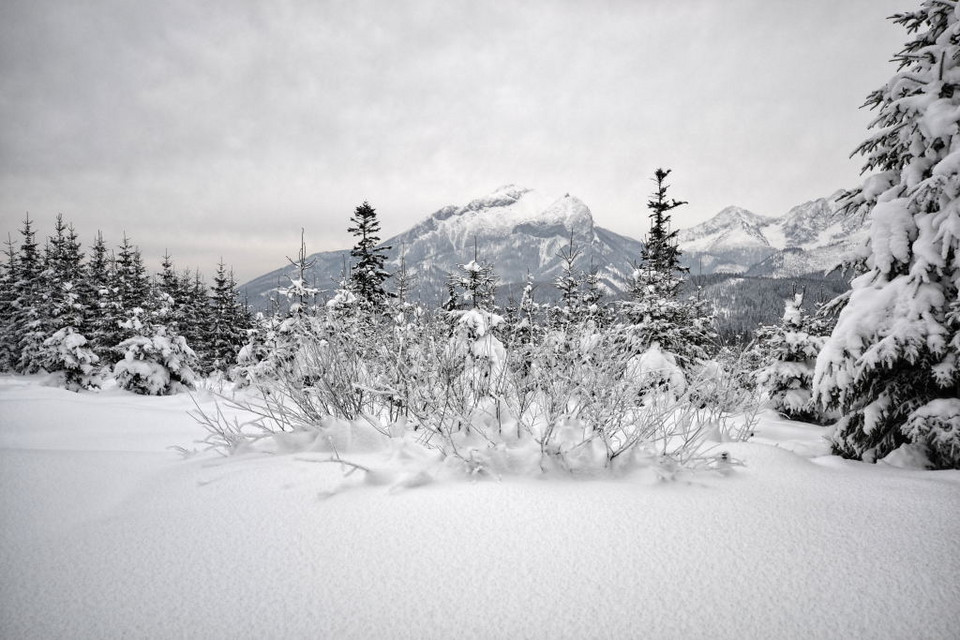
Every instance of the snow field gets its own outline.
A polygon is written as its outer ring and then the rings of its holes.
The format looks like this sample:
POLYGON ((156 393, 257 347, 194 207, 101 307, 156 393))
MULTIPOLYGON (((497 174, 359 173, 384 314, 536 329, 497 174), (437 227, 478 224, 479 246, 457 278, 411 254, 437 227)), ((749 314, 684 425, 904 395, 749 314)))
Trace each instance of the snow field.
MULTIPOLYGON (((591 638, 614 637, 699 638, 954 638, 960 626, 960 471, 931 472, 852 462, 828 456, 822 429, 765 415, 752 441, 722 445, 745 464, 726 474, 696 472, 665 483, 643 472, 617 479, 576 479, 562 476, 470 479, 451 475, 440 481, 404 489, 367 483, 361 470, 347 476, 320 451, 222 456, 209 452, 184 460, 166 447, 190 445, 206 434, 185 412, 193 406, 188 395, 144 399, 115 389, 86 395, 41 386, 38 378, 0 377, 0 638, 591 638)), ((343 458, 371 466, 400 465, 389 453, 364 451, 343 458)))

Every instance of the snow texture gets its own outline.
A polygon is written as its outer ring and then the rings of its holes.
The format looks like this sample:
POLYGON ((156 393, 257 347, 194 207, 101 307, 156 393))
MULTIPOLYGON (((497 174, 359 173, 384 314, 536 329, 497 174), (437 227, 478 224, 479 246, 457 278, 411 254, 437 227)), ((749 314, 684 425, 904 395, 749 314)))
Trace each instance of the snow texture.
MULTIPOLYGON (((765 416, 751 442, 722 445, 745 464, 726 474, 695 474, 667 483, 645 475, 578 481, 559 478, 431 482, 415 474, 389 489, 358 471, 347 477, 322 446, 311 449, 291 434, 284 450, 222 458, 208 452, 183 461, 166 447, 190 444, 203 433, 184 412, 192 406, 189 396, 141 397, 114 389, 83 395, 41 386, 38 379, 1 377, 0 393, 0 638, 575 638, 602 637, 699 638, 955 638, 960 624, 960 538, 956 535, 960 505, 960 471, 934 472, 852 462, 827 455, 821 429, 765 416)), ((392 452, 346 436, 337 443, 355 460, 404 465, 392 452)), ((211 396, 200 393, 200 405, 210 406, 211 396)))

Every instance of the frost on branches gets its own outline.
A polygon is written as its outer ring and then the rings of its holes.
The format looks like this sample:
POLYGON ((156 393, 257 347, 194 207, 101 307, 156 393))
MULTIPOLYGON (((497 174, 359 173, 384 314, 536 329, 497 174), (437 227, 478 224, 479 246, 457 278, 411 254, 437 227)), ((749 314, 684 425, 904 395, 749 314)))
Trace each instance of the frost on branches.
POLYGON ((960 300, 960 175, 960 19, 956 0, 928 0, 917 10, 892 17, 915 36, 898 56, 899 70, 887 84, 869 97, 867 104, 879 112, 870 127, 875 131, 858 149, 866 158, 865 170, 875 172, 852 197, 852 203, 869 212, 870 232, 864 273, 853 281, 851 295, 818 359, 814 382, 816 398, 843 413, 832 442, 836 452, 847 457, 874 462, 905 444, 926 446, 932 467, 960 468, 960 437, 956 400, 960 395, 960 300))
POLYGON ((137 335, 122 342, 117 348, 123 358, 114 365, 114 374, 119 387, 144 395, 168 395, 176 392, 182 388, 193 388, 196 377, 193 370, 197 358, 182 336, 169 335, 165 326, 157 326, 147 335, 137 335))
POLYGON ((100 369, 98 365, 100 359, 89 346, 87 339, 73 328, 68 326, 57 331, 43 342, 46 356, 45 369, 52 372, 58 372, 62 375, 65 388, 75 391, 82 389, 90 389, 99 388, 102 382, 100 369))
POLYGON ((784 316, 780 325, 762 328, 757 339, 770 361, 757 373, 757 382, 769 395, 772 408, 788 419, 824 424, 832 420, 813 402, 812 385, 816 360, 825 338, 813 333, 811 319, 802 311, 803 293, 797 293, 792 300, 787 300, 784 316))

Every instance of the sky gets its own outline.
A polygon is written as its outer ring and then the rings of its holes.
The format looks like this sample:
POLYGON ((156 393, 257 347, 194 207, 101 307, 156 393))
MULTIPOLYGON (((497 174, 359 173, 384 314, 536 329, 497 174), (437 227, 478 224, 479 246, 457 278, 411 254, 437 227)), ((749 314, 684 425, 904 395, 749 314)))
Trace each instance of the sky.
POLYGON ((243 282, 283 265, 299 248, 301 228, 309 252, 349 248, 353 238, 346 232, 354 207, 367 200, 378 212, 384 238, 401 232, 447 204, 465 204, 511 182, 557 196, 576 195, 590 207, 597 225, 638 238, 648 227, 645 205, 655 168, 672 168, 670 194, 690 204, 673 212, 676 227, 702 222, 730 204, 768 215, 781 215, 797 204, 859 184, 862 160, 849 156, 866 135, 871 113, 860 109, 868 93, 884 84, 896 68, 890 61, 908 36, 885 17, 915 7, 917 0, 532 0, 524 2, 469 0, 223 1, 3 0, 0 17, 0 232, 16 234, 27 212, 45 237, 60 212, 87 244, 98 230, 114 245, 127 233, 154 268, 167 250, 179 268, 200 268, 210 279, 221 257, 243 282))

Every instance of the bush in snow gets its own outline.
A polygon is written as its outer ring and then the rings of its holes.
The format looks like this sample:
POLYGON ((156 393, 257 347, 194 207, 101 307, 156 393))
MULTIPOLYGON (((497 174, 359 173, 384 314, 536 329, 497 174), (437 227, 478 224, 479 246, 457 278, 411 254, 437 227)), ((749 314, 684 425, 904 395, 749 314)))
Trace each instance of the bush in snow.
POLYGON ((825 424, 832 421, 830 415, 823 411, 821 407, 812 401, 812 384, 816 358, 826 338, 814 334, 812 320, 802 311, 803 293, 797 293, 792 300, 787 300, 785 310, 781 324, 773 327, 763 327, 758 333, 759 349, 766 355, 767 364, 757 372, 757 381, 769 396, 772 408, 788 419, 825 424))
POLYGON ((64 380, 64 385, 67 389, 74 390, 97 388, 101 385, 101 372, 98 364, 99 358, 89 347, 86 338, 71 327, 67 327, 57 331, 44 341, 44 366, 47 371, 54 372, 60 372, 64 380))
POLYGON ((832 441, 836 453, 873 462, 907 442, 926 445, 935 466, 960 468, 953 402, 960 394, 960 139, 960 18, 955 0, 925 0, 917 10, 892 17, 914 36, 897 57, 901 67, 891 80, 868 98, 868 104, 879 111, 871 126, 876 132, 858 148, 866 157, 865 171, 875 171, 850 200, 869 214, 870 228, 863 274, 854 279, 848 300, 817 360, 814 382, 816 398, 843 412, 832 441))
POLYGON ((166 327, 159 326, 154 328, 150 335, 138 335, 121 342, 117 349, 123 356, 114 366, 113 371, 119 387, 144 395, 169 395, 183 388, 193 388, 196 378, 193 369, 197 358, 182 336, 168 334, 166 327))

